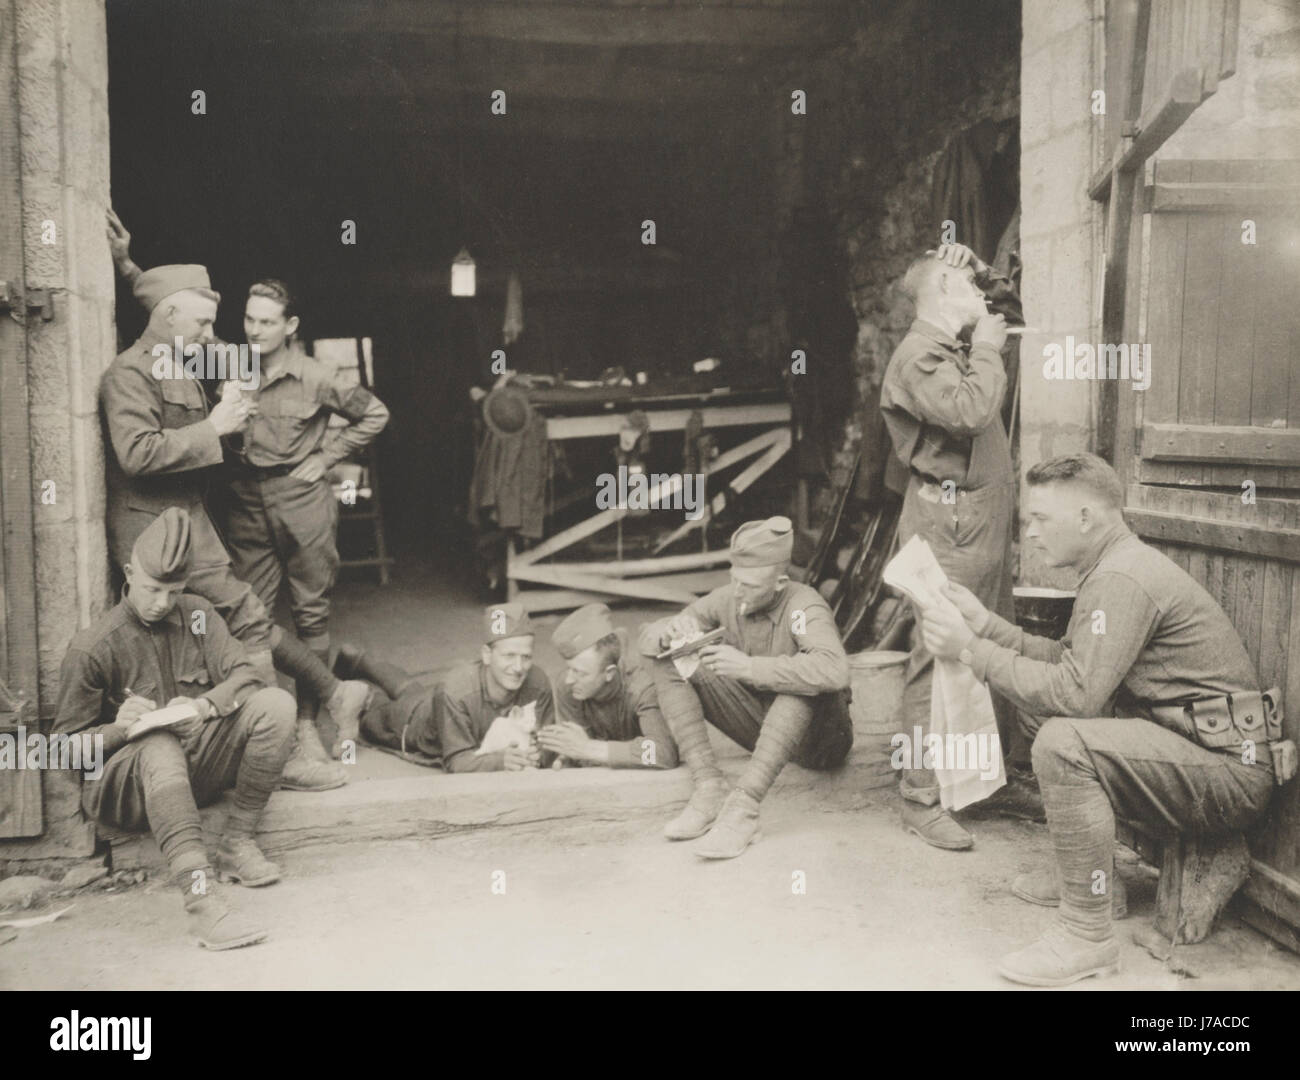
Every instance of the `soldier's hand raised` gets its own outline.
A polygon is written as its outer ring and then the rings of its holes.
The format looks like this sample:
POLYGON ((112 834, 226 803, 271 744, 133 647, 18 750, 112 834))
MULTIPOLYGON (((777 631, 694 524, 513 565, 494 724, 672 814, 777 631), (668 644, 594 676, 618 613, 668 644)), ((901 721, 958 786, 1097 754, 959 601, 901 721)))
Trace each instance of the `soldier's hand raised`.
POLYGON ((225 395, 209 414, 209 419, 219 435, 228 435, 244 427, 250 417, 250 406, 242 395, 225 395))
POLYGON ((1007 336, 1007 328, 1005 319, 1003 315, 990 313, 983 316, 977 321, 971 336, 972 345, 983 343, 992 346, 995 350, 1000 351, 1005 343, 1007 336))
POLYGON ((107 236, 112 256, 115 262, 120 262, 129 258, 129 248, 131 235, 126 229, 114 210, 110 207, 106 211, 107 221, 107 236))

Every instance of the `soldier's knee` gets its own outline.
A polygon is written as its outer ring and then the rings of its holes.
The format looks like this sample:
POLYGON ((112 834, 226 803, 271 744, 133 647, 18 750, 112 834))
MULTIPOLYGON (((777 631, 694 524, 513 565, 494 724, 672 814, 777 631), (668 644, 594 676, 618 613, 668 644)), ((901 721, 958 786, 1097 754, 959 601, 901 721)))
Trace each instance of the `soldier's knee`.
POLYGON ((137 744, 140 765, 145 781, 155 787, 180 779, 188 780, 188 767, 183 746, 179 737, 173 731, 157 730, 140 737, 137 744))
POLYGON ((1082 749, 1077 730, 1069 718, 1052 717, 1045 720, 1039 728, 1032 745, 1031 755, 1034 772, 1041 782, 1050 783, 1060 779, 1075 764, 1082 749))
POLYGON ((292 729, 296 720, 297 708, 293 697, 285 690, 275 687, 267 687, 254 692, 244 707, 251 712, 255 728, 270 728, 287 735, 292 729))

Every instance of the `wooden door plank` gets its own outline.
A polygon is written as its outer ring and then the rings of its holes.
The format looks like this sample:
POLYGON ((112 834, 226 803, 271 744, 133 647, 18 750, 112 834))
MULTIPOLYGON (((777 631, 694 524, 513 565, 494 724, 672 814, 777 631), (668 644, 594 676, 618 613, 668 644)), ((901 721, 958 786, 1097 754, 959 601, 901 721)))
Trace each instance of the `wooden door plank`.
MULTIPOLYGON (((1221 221, 1212 215, 1190 215, 1187 227, 1180 357, 1178 414, 1180 423, 1212 424, 1215 416, 1215 396, 1223 262, 1223 231, 1221 221)), ((1191 161, 1190 180, 1221 182, 1228 178, 1228 164, 1220 161, 1191 161)))
MULTIPOLYGON (((1147 339, 1152 347, 1152 377, 1150 387, 1144 392, 1143 409, 1145 422, 1176 422, 1179 418, 1182 336, 1180 331, 1183 311, 1184 271, 1187 258, 1187 235, 1189 215, 1152 215, 1150 221, 1149 275, 1151 281, 1159 283, 1159 287, 1149 291, 1147 310, 1147 339)), ((1183 161, 1156 162, 1156 176, 1167 176, 1172 180, 1190 179, 1190 163, 1183 161)))

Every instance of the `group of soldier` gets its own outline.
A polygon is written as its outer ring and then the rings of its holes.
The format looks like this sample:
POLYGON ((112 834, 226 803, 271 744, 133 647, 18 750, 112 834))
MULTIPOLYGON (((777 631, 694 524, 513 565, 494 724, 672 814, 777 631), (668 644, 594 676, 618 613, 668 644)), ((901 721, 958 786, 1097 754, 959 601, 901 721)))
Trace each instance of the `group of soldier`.
MULTIPOLYGON (((268 936, 217 880, 260 887, 281 876, 253 839, 273 789, 322 790, 346 782, 346 768, 333 760, 361 741, 452 772, 579 766, 687 768, 693 793, 663 833, 706 859, 734 859, 759 838, 760 806, 786 763, 826 771, 844 763, 852 746, 848 659, 827 602, 789 574, 795 528, 784 516, 745 523, 730 538, 730 580, 671 617, 643 626, 633 648, 604 605, 588 604, 560 621, 551 638, 566 666, 553 682, 533 662, 535 630, 522 606, 508 602, 487 607, 477 651, 431 686, 363 651, 343 644, 329 670, 328 599, 338 561, 329 466, 367 443, 384 425, 387 410, 364 387, 347 388, 296 345, 292 297, 279 281, 254 284, 245 307, 245 333, 262 350, 259 388, 220 392, 214 405, 196 379, 154 377, 153 348, 178 338, 188 345, 210 342, 219 299, 201 266, 134 267, 113 218, 116 259, 151 316, 145 333, 106 370, 100 392, 108 455, 110 549, 126 580, 119 604, 73 641, 64 666, 56 729, 103 734, 103 775, 83 785, 83 806, 98 823, 153 832, 183 897, 194 937, 213 950, 251 944, 268 936), (206 850, 198 808, 233 788, 216 851, 206 850), (192 705, 194 718, 132 737, 141 716, 167 704, 192 705), (717 764, 709 725, 750 752, 734 778, 717 764), (281 581, 287 582, 296 637, 270 621, 281 581), (212 483, 226 484, 224 539, 207 511, 212 483), (339 735, 328 754, 315 727, 319 707, 329 712, 339 735), (526 736, 491 745, 494 725, 514 718, 526 736), (297 681, 298 701, 276 685, 275 668, 297 681), (720 630, 693 653, 690 642, 720 630)), ((952 244, 918 258, 903 280, 918 314, 885 374, 881 403, 899 464, 908 470, 899 537, 923 536, 951 580, 943 597, 918 611, 898 730, 928 729, 934 658, 963 662, 1016 716, 1032 741, 1032 763, 1055 849, 1054 865, 1011 884, 1019 898, 1059 909, 1042 938, 1001 960, 1000 973, 1018 982, 1052 986, 1116 969, 1113 911, 1115 820, 1135 821, 1157 834, 1237 835, 1265 811, 1275 780, 1270 746, 1280 738, 1277 694, 1264 694, 1240 638, 1219 606, 1183 570, 1128 532, 1121 515, 1123 493, 1113 469, 1089 453, 1043 461, 1027 473, 1024 543, 1080 579, 1075 611, 1064 642, 1029 635, 1009 621, 1013 472, 1003 419, 1005 320, 987 311, 985 289, 996 275, 966 248, 952 244), (1107 613, 1106 633, 1091 633, 1096 610, 1107 613)), ((972 836, 943 806, 935 773, 917 768, 900 777, 902 826, 943 850, 971 848, 972 836)))

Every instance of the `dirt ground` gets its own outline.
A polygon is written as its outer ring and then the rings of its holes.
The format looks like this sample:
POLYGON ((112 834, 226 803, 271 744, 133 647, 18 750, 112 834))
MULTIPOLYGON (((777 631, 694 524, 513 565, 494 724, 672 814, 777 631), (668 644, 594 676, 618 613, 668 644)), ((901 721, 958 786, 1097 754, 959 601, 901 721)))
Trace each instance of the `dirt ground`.
MULTIPOLYGON (((161 884, 75 897, 73 911, 55 923, 19 931, 18 939, 0 948, 0 987, 7 989, 238 988, 1012 988, 994 973, 996 959, 1046 927, 1052 911, 1022 903, 1007 893, 1006 882, 1045 854, 1045 828, 1016 821, 974 821, 978 844, 970 853, 943 853, 901 833, 890 793, 876 791, 846 812, 822 813, 810 793, 768 800, 764 839, 737 861, 707 864, 659 836, 661 819, 568 821, 557 827, 483 828, 435 841, 317 846, 281 859, 287 876, 279 885, 236 894, 273 932, 268 943, 213 955, 187 941, 180 897, 161 884), (794 872, 804 871, 807 893, 793 892, 794 872), (492 889, 504 871, 504 895, 492 889)), ((1149 882, 1134 891, 1135 917, 1118 924, 1124 952, 1119 976, 1076 984, 1078 989, 1300 988, 1300 960, 1229 917, 1208 944, 1179 951, 1181 961, 1199 977, 1178 976, 1128 940, 1133 928, 1149 919, 1154 887, 1149 882)))

